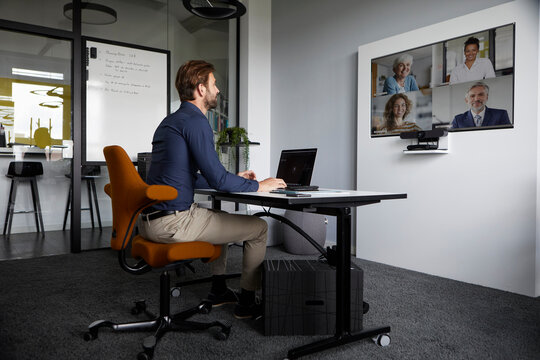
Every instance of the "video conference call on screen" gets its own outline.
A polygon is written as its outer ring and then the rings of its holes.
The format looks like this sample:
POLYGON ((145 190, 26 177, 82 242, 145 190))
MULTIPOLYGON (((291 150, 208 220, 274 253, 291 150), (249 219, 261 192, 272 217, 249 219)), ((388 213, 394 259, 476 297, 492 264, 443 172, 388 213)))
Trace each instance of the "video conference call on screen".
POLYGON ((514 57, 514 42, 515 24, 510 24, 466 35, 413 49, 378 58, 372 60, 371 137, 398 135, 402 132, 431 130, 439 127, 451 131, 490 129, 513 127, 514 57))

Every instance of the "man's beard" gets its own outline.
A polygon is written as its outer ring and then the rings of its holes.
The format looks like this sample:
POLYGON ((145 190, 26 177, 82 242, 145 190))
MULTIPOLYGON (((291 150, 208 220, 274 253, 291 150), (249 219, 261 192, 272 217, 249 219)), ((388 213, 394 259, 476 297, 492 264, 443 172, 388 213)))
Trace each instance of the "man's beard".
POLYGON ((471 106, 473 110, 477 113, 481 112, 484 109, 485 105, 484 103, 481 103, 481 105, 477 105, 479 104, 477 103, 471 106))
POLYGON ((215 98, 210 98, 210 97, 208 93, 204 100, 204 104, 207 109, 215 109, 217 106, 217 94, 213 97, 215 98))

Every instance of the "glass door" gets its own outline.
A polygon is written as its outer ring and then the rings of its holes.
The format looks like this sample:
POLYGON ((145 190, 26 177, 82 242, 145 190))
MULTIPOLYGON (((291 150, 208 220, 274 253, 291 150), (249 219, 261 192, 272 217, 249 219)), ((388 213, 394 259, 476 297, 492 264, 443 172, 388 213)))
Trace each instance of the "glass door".
POLYGON ((62 232, 64 213, 70 187, 71 160, 73 156, 73 144, 71 132, 72 94, 71 83, 71 41, 4 30, 0 30, 0 131, 0 173, 6 176, 0 176, 0 216, 3 221, 3 234, 6 240, 4 250, 12 258, 22 258, 69 252, 69 232, 62 232))

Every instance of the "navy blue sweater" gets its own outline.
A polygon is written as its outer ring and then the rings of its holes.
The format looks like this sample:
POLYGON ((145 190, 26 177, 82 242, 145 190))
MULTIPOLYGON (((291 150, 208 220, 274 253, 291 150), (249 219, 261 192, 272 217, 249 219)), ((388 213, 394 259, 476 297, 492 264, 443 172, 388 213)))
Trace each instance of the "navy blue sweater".
POLYGON ((211 188, 222 191, 235 192, 249 192, 258 190, 258 182, 254 180, 249 180, 228 172, 219 161, 218 156, 215 150, 213 132, 207 119, 198 107, 188 102, 183 102, 178 110, 164 119, 156 129, 153 139, 152 158, 147 180, 148 184, 160 184, 173 186, 179 192, 176 199, 152 206, 160 210, 176 210, 181 211, 189 209, 193 201, 195 188, 211 188))

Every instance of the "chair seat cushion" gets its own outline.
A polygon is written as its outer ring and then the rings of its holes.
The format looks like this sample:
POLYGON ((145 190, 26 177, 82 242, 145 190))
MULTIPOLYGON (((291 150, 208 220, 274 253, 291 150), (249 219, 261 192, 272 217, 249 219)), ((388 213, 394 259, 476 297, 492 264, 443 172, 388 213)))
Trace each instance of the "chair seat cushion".
POLYGON ((32 177, 40 175, 43 175, 43 167, 41 162, 23 161, 14 161, 9 163, 8 171, 7 176, 10 177, 32 177))
POLYGON ((141 258, 152 267, 157 268, 165 266, 175 261, 193 259, 202 259, 208 261, 212 261, 218 258, 221 253, 221 245, 214 245, 206 242, 198 241, 178 243, 168 244, 157 243, 149 241, 138 235, 132 240, 132 256, 135 258, 141 258))

